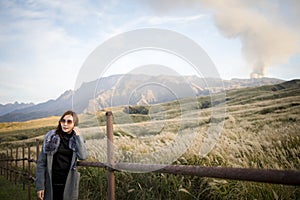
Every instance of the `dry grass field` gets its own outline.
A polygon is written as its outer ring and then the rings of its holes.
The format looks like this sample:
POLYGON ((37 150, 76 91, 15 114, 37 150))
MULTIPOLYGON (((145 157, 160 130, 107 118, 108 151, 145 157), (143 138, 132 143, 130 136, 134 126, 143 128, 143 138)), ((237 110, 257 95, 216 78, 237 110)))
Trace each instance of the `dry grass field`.
MULTIPOLYGON (((211 113, 215 108, 209 107, 201 110, 202 104, 208 100, 204 97, 198 98, 199 108, 189 109, 184 108, 191 108, 189 99, 152 106, 153 111, 147 116, 132 113, 129 118, 123 117, 123 108, 113 108, 114 120, 118 122, 114 126, 114 133, 115 157, 117 161, 128 162, 157 163, 165 163, 206 166, 219 166, 268 169, 285 169, 300 170, 300 81, 293 81, 274 86, 266 86, 255 88, 232 90, 226 92, 226 105, 225 120, 220 135, 212 137, 216 143, 208 154, 202 152, 204 146, 211 140, 209 129, 213 124, 211 113), (184 151, 178 151, 182 146, 184 151)), ((156 176, 121 173, 117 196, 122 199, 298 199, 300 195, 300 187, 224 180, 205 178, 185 177, 160 174, 156 176)), ((92 160, 106 162, 106 149, 105 126, 101 126, 105 120, 104 112, 100 112, 97 118, 99 127, 83 129, 91 155, 92 160)), ((90 185, 91 179, 86 179, 83 184, 92 188, 94 184, 103 189, 102 195, 105 195, 105 184, 100 184, 105 178, 105 173, 89 170, 90 176, 96 178, 97 182, 90 185)), ((90 194, 88 198, 101 198, 101 194, 94 196, 90 194)))
POLYGON ((55 128, 60 117, 54 116, 50 117, 41 119, 33 120, 22 122, 8 122, 0 123, 0 149, 4 147, 5 148, 9 146, 15 146, 22 145, 23 143, 32 142, 36 140, 34 139, 38 139, 42 140, 43 138, 43 134, 45 134, 48 130, 53 129, 55 128))
MULTIPOLYGON (((251 168, 300 170, 300 80, 293 80, 282 84, 226 91, 226 109, 224 113, 224 121, 216 119, 212 114, 215 108, 210 106, 205 106, 210 97, 198 97, 196 107, 194 99, 187 99, 150 106, 148 115, 136 113, 132 114, 124 114, 124 107, 112 108, 114 119, 114 140, 116 161, 129 162, 181 164, 188 165, 240 167, 251 168), (209 130, 215 124, 222 125, 219 134, 209 130)), ((300 191, 299 187, 214 179, 165 175, 135 174, 120 172, 117 176, 117 199, 296 199, 300 198, 300 191)), ((43 137, 47 130, 56 126, 58 116, 44 119, 17 123, 0 123, 0 144, 2 148, 10 144, 18 144, 23 141, 28 141, 43 137), (22 133, 24 138, 19 139, 22 133)), ((80 115, 80 125, 82 134, 85 138, 90 155, 89 161, 97 161, 106 162, 105 110, 95 114, 88 114, 80 115)), ((81 168, 83 175, 81 185, 81 199, 105 199, 106 193, 106 176, 105 171, 101 169, 81 168)))

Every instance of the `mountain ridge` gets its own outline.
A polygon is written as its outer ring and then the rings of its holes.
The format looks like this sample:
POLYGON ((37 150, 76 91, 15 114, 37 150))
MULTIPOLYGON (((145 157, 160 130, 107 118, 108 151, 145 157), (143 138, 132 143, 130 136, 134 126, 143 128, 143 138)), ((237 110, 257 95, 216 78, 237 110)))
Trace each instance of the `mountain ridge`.
POLYGON ((13 111, 19 109, 30 107, 36 105, 33 103, 20 103, 16 101, 17 102, 5 104, 0 104, 0 111, 1 115, 4 115, 13 111))
POLYGON ((149 105, 155 103, 160 103, 186 97, 190 95, 199 96, 203 96, 224 90, 234 89, 248 87, 253 87, 265 85, 276 84, 284 82, 283 80, 272 78, 248 79, 239 79, 223 80, 215 78, 210 78, 202 79, 196 76, 183 76, 185 77, 167 76, 134 75, 115 75, 84 83, 75 91, 67 90, 56 99, 49 100, 45 102, 37 104, 31 104, 27 106, 16 108, 6 112, 0 112, 0 122, 24 121, 51 116, 60 116, 64 110, 73 109, 78 113, 91 112, 109 107, 124 105, 149 105))

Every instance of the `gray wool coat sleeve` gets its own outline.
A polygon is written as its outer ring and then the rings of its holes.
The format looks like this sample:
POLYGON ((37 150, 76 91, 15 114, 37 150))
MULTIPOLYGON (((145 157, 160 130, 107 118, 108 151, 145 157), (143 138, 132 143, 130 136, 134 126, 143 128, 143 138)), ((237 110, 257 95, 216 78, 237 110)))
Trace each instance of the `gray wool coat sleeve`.
POLYGON ((42 151, 39 155, 37 162, 36 169, 36 178, 37 176, 36 183, 36 189, 37 191, 46 189, 45 188, 45 184, 46 168, 47 163, 46 161, 47 157, 46 156, 42 151))
POLYGON ((86 147, 84 143, 85 143, 83 137, 80 135, 75 135, 74 138, 75 136, 75 140, 77 149, 76 154, 77 154, 77 158, 80 160, 84 160, 88 158, 88 153, 86 147))

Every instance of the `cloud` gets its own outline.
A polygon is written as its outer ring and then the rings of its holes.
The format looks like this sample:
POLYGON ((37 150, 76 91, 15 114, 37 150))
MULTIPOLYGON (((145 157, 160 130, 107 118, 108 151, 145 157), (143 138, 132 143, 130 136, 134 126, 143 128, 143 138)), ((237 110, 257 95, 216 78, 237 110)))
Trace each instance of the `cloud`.
MULTIPOLYGON (((54 21, 51 17, 56 13, 50 10, 58 8, 62 3, 52 5, 48 1, 34 1, 21 4, 11 1, 7 3, 1 1, 2 12, 0 22, 1 26, 6 28, 0 30, 0 55, 1 61, 0 66, 1 72, 1 92, 6 94, 1 97, 0 101, 8 101, 4 99, 14 99, 13 101, 20 99, 36 102, 44 101, 57 96, 64 91, 73 87, 77 73, 86 56, 91 50, 91 43, 85 43, 66 27, 56 23, 58 19, 65 19, 69 23, 83 16, 87 12, 82 11, 83 14, 73 15, 68 15, 64 18, 64 14, 58 15, 54 21), (24 90, 29 93, 27 99, 24 90), (50 4, 49 10, 44 8, 50 4)), ((73 12, 80 10, 79 6, 73 6, 69 8, 74 8, 73 12)), ((66 10, 67 8, 63 6, 60 10, 66 10)))
POLYGON ((299 53, 299 47, 300 35, 299 30, 295 29, 288 21, 297 21, 293 23, 299 23, 299 1, 293 0, 289 0, 284 2, 280 1, 261 1, 255 0, 251 1, 241 0, 229 0, 225 1, 215 0, 186 1, 180 0, 167 0, 155 1, 143 1, 150 5, 161 14, 168 11, 168 14, 174 10, 178 11, 179 8, 183 9, 193 9, 197 8, 200 10, 205 8, 211 12, 213 16, 216 25, 222 34, 228 38, 239 38, 242 43, 242 51, 246 60, 253 70, 253 73, 263 77, 266 68, 272 66, 288 62, 289 58, 294 55, 299 53))
POLYGON ((294 54, 299 53, 299 34, 292 29, 282 24, 279 20, 273 21, 274 18, 270 18, 267 14, 260 10, 262 8, 252 2, 252 6, 243 1, 233 0, 225 1, 207 0, 201 1, 208 7, 213 9, 214 17, 216 25, 225 36, 230 38, 235 37, 240 38, 242 42, 242 50, 247 61, 253 68, 253 73, 263 77, 266 68, 273 65, 285 63, 294 54))
POLYGON ((204 17, 204 15, 200 14, 199 15, 195 15, 182 17, 169 17, 171 16, 163 17, 156 17, 158 16, 148 17, 146 20, 149 24, 154 25, 164 24, 169 23, 173 23, 180 24, 189 23, 189 22, 198 20, 204 17))

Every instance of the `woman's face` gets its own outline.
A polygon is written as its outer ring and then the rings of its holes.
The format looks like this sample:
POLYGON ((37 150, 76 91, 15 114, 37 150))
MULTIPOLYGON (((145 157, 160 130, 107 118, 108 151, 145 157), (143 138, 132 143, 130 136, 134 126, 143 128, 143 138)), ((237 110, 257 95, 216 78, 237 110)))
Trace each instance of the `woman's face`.
POLYGON ((69 115, 65 115, 60 122, 62 129, 64 132, 70 134, 72 131, 74 127, 74 123, 73 116, 69 115))

